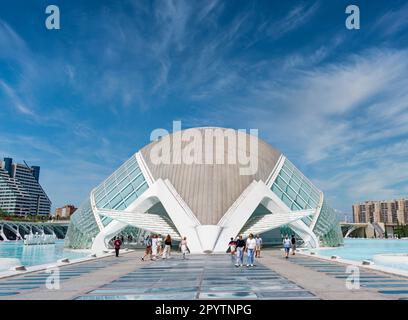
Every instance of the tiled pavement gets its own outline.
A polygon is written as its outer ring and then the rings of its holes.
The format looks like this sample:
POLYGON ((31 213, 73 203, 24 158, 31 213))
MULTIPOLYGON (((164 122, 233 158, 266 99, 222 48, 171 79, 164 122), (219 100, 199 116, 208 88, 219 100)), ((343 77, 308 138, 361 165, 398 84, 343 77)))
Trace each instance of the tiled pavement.
POLYGON ((287 262, 277 250, 264 252, 264 258, 257 261, 257 265, 252 268, 235 268, 229 255, 190 255, 187 260, 182 260, 179 254, 174 254, 171 260, 148 262, 140 261, 141 252, 134 252, 123 255, 119 258, 111 257, 60 267, 61 290, 49 290, 45 288, 45 282, 49 274, 44 271, 35 272, 7 278, 0 279, 0 299, 69 299, 88 300, 153 299, 157 300, 222 299, 304 299, 308 300, 319 299, 408 299, 408 279, 360 268, 360 277, 361 289, 349 291, 344 287, 345 280, 349 275, 344 264, 305 256, 291 257, 287 262))
MULTIPOLYGON (((37 272, 24 274, 20 276, 16 276, 0 279, 0 299, 15 295, 19 295, 39 289, 44 289, 47 278, 49 278, 51 273, 47 273, 45 270, 37 272)), ((107 258, 109 259, 94 260, 89 262, 71 265, 60 268, 59 275, 60 282, 62 282, 79 277, 85 277, 90 273, 101 269, 108 268, 120 262, 120 260, 116 260, 107 258)))
MULTIPOLYGON (((359 278, 360 286, 364 288, 371 288, 377 290, 380 294, 389 295, 394 295, 397 299, 404 300, 408 300, 408 279, 403 277, 396 276, 380 272, 369 270, 365 268, 359 268, 359 278)), ((317 272, 323 273, 337 279, 343 279, 345 280, 350 277, 351 273, 347 271, 347 265, 330 261, 314 258, 302 256, 289 260, 291 262, 301 266, 309 268, 317 272)))
POLYGON ((311 293, 266 267, 260 264, 252 268, 242 267, 236 268, 228 255, 191 255, 187 260, 183 260, 178 257, 170 260, 159 261, 129 273, 109 283, 76 298, 82 300, 111 300, 134 299, 138 300, 155 299, 183 300, 204 299, 317 299, 311 293))

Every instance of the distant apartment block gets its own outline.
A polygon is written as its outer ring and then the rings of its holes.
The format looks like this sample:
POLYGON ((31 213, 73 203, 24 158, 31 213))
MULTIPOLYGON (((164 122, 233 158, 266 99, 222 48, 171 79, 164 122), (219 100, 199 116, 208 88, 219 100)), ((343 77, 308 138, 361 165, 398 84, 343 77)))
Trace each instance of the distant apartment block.
POLYGON ((56 209, 55 214, 55 218, 58 219, 69 219, 70 217, 77 209, 74 205, 65 205, 64 207, 58 208, 56 209))
POLYGON ((0 208, 4 211, 10 214, 21 215, 46 215, 50 214, 51 206, 51 202, 47 195, 39 183, 40 171, 40 166, 28 166, 26 163, 22 164, 13 163, 12 158, 4 158, 4 161, 0 161, 0 208))
POLYGON ((353 212, 353 218, 355 223, 382 223, 386 225, 408 224, 408 199, 402 199, 395 200, 375 201, 368 201, 361 203, 355 204, 352 206, 353 212))

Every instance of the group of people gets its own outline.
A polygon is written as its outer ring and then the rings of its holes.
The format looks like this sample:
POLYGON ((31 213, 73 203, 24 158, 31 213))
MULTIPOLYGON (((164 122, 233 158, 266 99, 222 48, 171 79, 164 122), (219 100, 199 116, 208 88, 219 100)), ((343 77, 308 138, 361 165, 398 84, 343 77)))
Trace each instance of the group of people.
MULTIPOLYGON (((248 254, 247 255, 247 267, 254 267, 254 258, 261 258, 262 238, 257 234, 255 238, 252 232, 245 241, 241 234, 237 239, 231 238, 228 246, 230 247, 228 249, 231 255, 236 255, 236 261, 235 266, 238 267, 243 266, 244 262, 244 253, 248 254)), ((287 234, 283 240, 283 245, 285 254, 285 258, 288 259, 291 248, 292 250, 292 255, 295 255, 296 249, 296 238, 293 233, 290 239, 287 234)))
POLYGON ((246 267, 254 267, 254 258, 260 258, 261 254, 262 238, 257 234, 255 238, 252 232, 246 240, 244 240, 241 234, 237 239, 231 238, 231 241, 229 243, 229 250, 232 256, 236 254, 236 261, 235 266, 238 267, 243 266, 244 262, 244 253, 247 253, 247 262, 246 267))
MULTIPOLYGON (((235 239, 231 238, 228 245, 228 249, 232 256, 236 255, 236 260, 235 267, 242 267, 244 263, 244 253, 247 253, 247 267, 254 267, 254 258, 260 258, 261 256, 262 238, 257 234, 255 238, 252 232, 245 241, 242 235, 235 239)), ((146 257, 150 257, 150 260, 156 260, 160 258, 165 259, 170 258, 172 243, 172 239, 169 234, 164 238, 159 234, 146 235, 148 236, 144 239, 145 247, 145 251, 144 255, 141 259, 145 262, 146 257)), ((296 249, 296 238, 293 233, 290 239, 287 234, 283 240, 283 245, 286 259, 288 259, 291 248, 292 250, 292 255, 295 255, 296 249)), ((189 251, 186 237, 183 237, 179 245, 183 259, 186 259, 186 255, 189 251)), ((123 242, 123 238, 115 237, 114 240, 114 245, 116 256, 118 258, 120 248, 123 242)))
MULTIPOLYGON (((168 259, 170 258, 172 243, 172 239, 169 234, 163 239, 160 234, 147 235, 144 241, 145 245, 145 253, 141 260, 145 261, 146 257, 150 257, 150 260, 156 260, 160 258, 164 259, 168 259)), ((184 236, 180 242, 179 247, 182 253, 183 259, 186 259, 186 255, 189 251, 187 244, 187 240, 184 236)))
POLYGON ((292 249, 292 255, 295 255, 296 249, 296 239, 294 234, 293 233, 291 237, 290 240, 288 235, 286 235, 283 241, 283 243, 285 254, 285 258, 288 259, 289 257, 290 249, 292 249))

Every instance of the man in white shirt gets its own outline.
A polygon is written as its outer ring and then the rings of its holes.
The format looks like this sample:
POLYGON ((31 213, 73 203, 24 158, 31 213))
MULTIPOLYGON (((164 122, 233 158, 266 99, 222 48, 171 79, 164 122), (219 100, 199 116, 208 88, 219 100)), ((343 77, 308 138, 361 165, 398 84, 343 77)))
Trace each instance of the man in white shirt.
POLYGON ((156 260, 157 254, 157 248, 158 250, 157 243, 157 235, 153 235, 152 238, 152 260, 156 260))
POLYGON ((247 260, 247 267, 251 266, 252 268, 254 265, 254 252, 256 248, 256 241, 254 238, 253 234, 251 233, 248 238, 246 242, 247 260))

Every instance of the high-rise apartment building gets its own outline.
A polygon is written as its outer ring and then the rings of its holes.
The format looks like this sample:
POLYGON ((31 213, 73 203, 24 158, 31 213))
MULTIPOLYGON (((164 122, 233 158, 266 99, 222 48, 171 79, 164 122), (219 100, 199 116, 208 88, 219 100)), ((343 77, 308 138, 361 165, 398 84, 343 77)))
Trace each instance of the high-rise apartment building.
POLYGON ((381 223, 389 225, 408 224, 408 199, 402 199, 395 200, 375 201, 367 201, 360 203, 352 205, 353 213, 353 218, 355 223, 381 223))
POLYGON ((4 161, 0 161, 0 208, 4 211, 10 214, 23 215, 45 215, 50 214, 51 206, 51 202, 47 195, 39 183, 40 167, 36 166, 29 166, 26 164, 15 164, 11 158, 4 158, 4 161))

